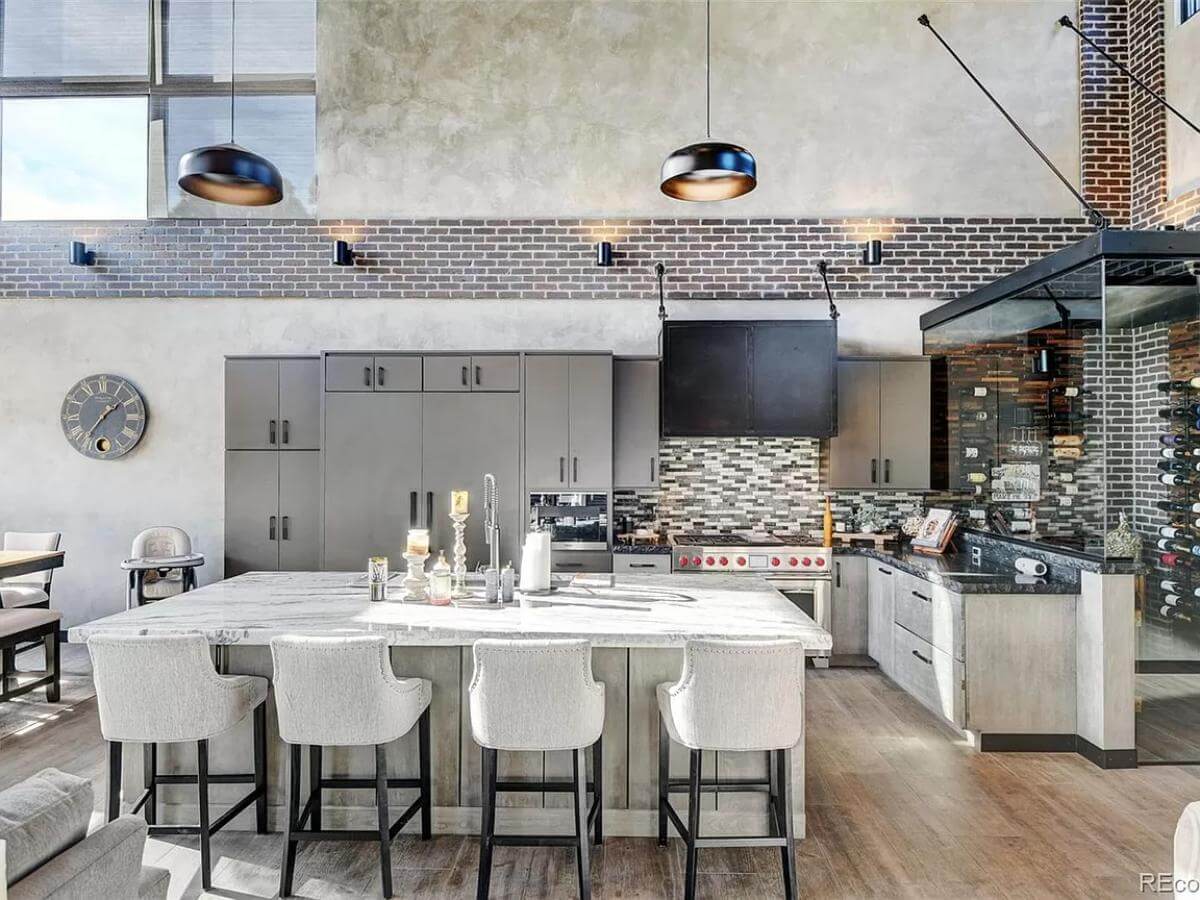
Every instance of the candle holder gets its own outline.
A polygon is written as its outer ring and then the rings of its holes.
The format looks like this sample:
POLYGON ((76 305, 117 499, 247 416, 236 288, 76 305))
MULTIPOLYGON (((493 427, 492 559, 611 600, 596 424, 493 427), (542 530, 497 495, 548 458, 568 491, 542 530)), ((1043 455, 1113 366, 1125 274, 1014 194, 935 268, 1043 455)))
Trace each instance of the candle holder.
POLYGON ((417 602, 427 600, 428 577, 425 572, 425 563, 429 556, 429 553, 419 554, 405 552, 403 556, 407 563, 407 572, 403 581, 404 589, 404 600, 417 602))
POLYGON ((454 561, 452 571, 454 582, 453 590, 451 595, 453 599, 464 599, 472 596, 465 586, 466 564, 465 526, 470 514, 462 513, 451 513, 450 515, 453 525, 455 537, 453 548, 454 561))

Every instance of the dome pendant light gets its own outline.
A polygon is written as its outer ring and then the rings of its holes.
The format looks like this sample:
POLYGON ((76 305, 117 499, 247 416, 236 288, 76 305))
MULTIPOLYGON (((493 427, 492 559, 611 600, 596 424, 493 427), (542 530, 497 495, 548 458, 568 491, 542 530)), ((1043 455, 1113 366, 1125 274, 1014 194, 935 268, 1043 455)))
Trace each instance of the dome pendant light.
POLYGON ((277 203, 283 198, 283 183, 279 171, 269 160, 236 144, 235 139, 236 43, 236 0, 231 0, 231 81, 230 104, 230 143, 201 147, 187 152, 180 158, 178 170, 178 184, 185 192, 204 199, 227 204, 245 206, 263 206, 277 203))
POLYGON ((661 189, 663 193, 676 199, 688 201, 711 201, 735 198, 753 190, 757 185, 755 159, 747 149, 729 143, 711 140, 711 0, 706 0, 706 140, 680 148, 669 155, 663 163, 661 170, 661 189))

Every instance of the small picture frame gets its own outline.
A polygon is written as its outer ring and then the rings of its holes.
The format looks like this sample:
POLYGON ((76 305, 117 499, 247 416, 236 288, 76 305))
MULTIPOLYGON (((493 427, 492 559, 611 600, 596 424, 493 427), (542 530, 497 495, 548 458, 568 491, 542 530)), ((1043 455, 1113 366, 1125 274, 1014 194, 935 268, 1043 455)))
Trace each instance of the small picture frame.
POLYGON ((911 544, 913 549, 920 552, 939 554, 943 552, 948 545, 957 525, 957 519, 952 510, 941 508, 930 508, 927 512, 918 532, 912 539, 911 544))

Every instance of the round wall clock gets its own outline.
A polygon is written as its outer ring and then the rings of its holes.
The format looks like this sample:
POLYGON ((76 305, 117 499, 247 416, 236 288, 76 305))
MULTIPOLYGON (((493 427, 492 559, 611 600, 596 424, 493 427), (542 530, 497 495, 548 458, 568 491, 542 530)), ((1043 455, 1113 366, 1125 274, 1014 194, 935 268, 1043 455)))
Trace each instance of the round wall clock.
POLYGON ((145 404, 138 390, 127 380, 111 374, 98 374, 83 378, 69 390, 62 404, 60 416, 63 431, 68 441, 79 453, 92 459, 109 460, 119 458, 135 447, 144 434, 147 415, 145 404))

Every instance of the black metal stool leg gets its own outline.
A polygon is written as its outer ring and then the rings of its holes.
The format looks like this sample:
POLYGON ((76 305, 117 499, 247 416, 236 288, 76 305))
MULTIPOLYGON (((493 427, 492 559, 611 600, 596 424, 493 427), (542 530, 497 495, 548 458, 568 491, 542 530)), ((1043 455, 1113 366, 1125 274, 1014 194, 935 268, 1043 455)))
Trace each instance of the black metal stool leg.
POLYGON ((392 878, 389 825, 386 745, 378 744, 375 748, 375 762, 376 776, 375 780, 380 848, 380 861, 382 877, 382 893, 385 898, 392 898, 392 878))
POLYGON ((322 830, 321 801, 321 795, 320 782, 322 770, 322 747, 314 745, 309 747, 309 788, 310 794, 316 791, 316 797, 311 808, 310 819, 310 829, 318 831, 322 830))
POLYGON ((767 751, 768 799, 768 834, 772 837, 780 836, 779 823, 779 805, 780 801, 778 791, 778 769, 775 762, 775 751, 767 751))
POLYGON ((253 717, 254 769, 254 783, 258 796, 256 800, 256 829, 259 834, 268 834, 267 771, 266 701, 256 706, 253 717))
POLYGON ((157 824, 157 745, 151 742, 143 745, 143 775, 144 785, 148 793, 144 809, 144 816, 148 825, 157 824))
POLYGON ((698 836, 700 813, 702 766, 702 751, 694 749, 690 751, 689 782, 688 836, 687 840, 685 882, 685 900, 694 900, 696 891, 697 861, 698 852, 696 842, 698 836))
POLYGON ((300 793, 301 745, 292 745, 288 748, 287 779, 287 808, 285 814, 285 837, 280 877, 280 897, 291 897, 292 891, 297 845, 293 832, 299 827, 298 822, 300 807, 300 793))
POLYGON ((199 740, 197 744, 197 776, 201 865, 201 874, 202 886, 206 891, 211 889, 211 861, 208 780, 208 740, 199 740))
POLYGON ((778 762, 777 776, 784 835, 786 839, 786 845, 781 848, 785 894, 786 900, 795 900, 797 893, 794 828, 792 811, 791 768, 791 751, 786 749, 775 751, 778 762))
POLYGON ((575 783, 574 798, 574 806, 576 822, 577 856, 577 865, 580 900, 590 900, 591 892, 590 857, 588 826, 588 811, 586 786, 587 774, 585 750, 581 748, 573 751, 573 770, 575 783))
POLYGON ((108 746, 108 771, 107 794, 107 807, 106 811, 107 821, 114 821, 120 814, 120 805, 122 770, 122 742, 109 741, 108 746))
POLYGON ((48 703, 56 703, 60 702, 61 662, 60 639, 57 627, 44 637, 44 651, 45 669, 48 674, 52 676, 52 680, 46 687, 46 699, 48 703))
POLYGON ((495 820, 496 784, 496 768, 497 750, 482 747, 482 799, 480 845, 480 854, 476 896, 477 900, 485 900, 489 897, 495 820))
POLYGON ((603 844, 603 756, 602 737, 597 739, 592 748, 594 799, 596 810, 594 825, 594 842, 598 845, 603 844))
POLYGON ((667 846, 667 810, 666 806, 669 799, 669 737, 664 720, 660 713, 659 718, 658 769, 658 846, 667 846))
POLYGON ((432 821, 431 816, 432 809, 431 794, 431 738, 430 711, 428 706, 422 714, 418 723, 419 753, 419 770, 421 801, 421 835, 423 840, 429 840, 431 836, 432 821))

